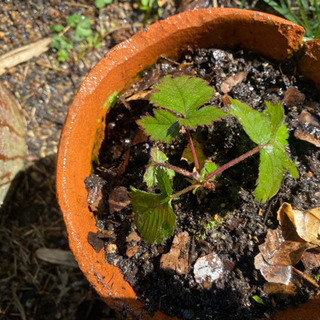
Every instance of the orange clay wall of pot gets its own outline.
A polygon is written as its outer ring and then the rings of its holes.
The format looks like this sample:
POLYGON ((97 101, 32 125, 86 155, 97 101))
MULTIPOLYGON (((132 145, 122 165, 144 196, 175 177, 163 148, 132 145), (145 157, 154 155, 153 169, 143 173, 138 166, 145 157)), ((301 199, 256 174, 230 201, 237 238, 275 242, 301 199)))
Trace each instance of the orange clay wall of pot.
MULTIPOLYGON (((304 30, 300 27, 280 18, 270 15, 256 12, 237 9, 201 9, 180 14, 154 24, 146 30, 141 31, 128 40, 118 45, 108 52, 104 58, 93 68, 81 86, 70 109, 62 132, 58 154, 57 167, 57 190, 59 202, 67 227, 69 238, 70 246, 80 267, 92 285, 111 307, 120 310, 125 310, 128 318, 152 319, 152 317, 142 309, 143 305, 136 297, 135 293, 131 286, 125 281, 117 268, 105 263, 103 249, 97 254, 87 241, 88 231, 96 232, 95 222, 86 202, 86 191, 84 187, 84 180, 90 173, 93 153, 100 145, 104 130, 103 121, 110 102, 110 95, 121 92, 130 86, 135 79, 137 74, 147 67, 152 65, 162 56, 177 58, 188 48, 194 49, 203 47, 230 48, 239 47, 281 61, 287 60, 288 54, 297 50, 301 44, 304 30)), ((153 319, 171 319, 160 312, 156 312, 153 319)))

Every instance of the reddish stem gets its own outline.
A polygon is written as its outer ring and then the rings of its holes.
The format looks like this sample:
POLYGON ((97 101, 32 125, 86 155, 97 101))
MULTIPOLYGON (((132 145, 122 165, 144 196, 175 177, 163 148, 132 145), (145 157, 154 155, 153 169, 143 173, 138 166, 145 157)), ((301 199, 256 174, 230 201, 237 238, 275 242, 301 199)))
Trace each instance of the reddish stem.
POLYGON ((190 179, 195 179, 194 175, 193 173, 183 169, 167 163, 152 162, 155 166, 167 168, 173 170, 178 173, 187 177, 192 178, 190 179))
POLYGON ((213 177, 221 173, 227 169, 235 165, 258 152, 263 149, 266 145, 262 145, 264 146, 258 146, 237 158, 227 163, 214 171, 205 177, 206 182, 207 181, 211 179, 213 177))
POLYGON ((193 142, 190 132, 187 128, 186 130, 189 143, 193 158, 195 167, 197 172, 200 172, 199 162, 198 161, 196 153, 193 142))

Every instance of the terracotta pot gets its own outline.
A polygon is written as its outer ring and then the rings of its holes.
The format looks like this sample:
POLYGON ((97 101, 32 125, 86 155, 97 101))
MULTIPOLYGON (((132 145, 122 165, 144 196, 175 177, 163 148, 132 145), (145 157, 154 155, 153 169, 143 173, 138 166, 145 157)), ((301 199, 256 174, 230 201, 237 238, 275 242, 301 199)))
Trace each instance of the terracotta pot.
MULTIPOLYGON (((90 282, 108 305, 119 310, 126 310, 128 319, 139 316, 143 319, 152 318, 143 309, 143 304, 138 300, 132 287, 126 282, 118 269, 105 263, 103 249, 98 255, 87 241, 88 231, 96 232, 95 220, 86 203, 86 191, 84 187, 84 179, 90 174, 92 161, 96 156, 103 138, 105 117, 114 96, 129 87, 138 77, 139 72, 152 65, 162 56, 176 59, 188 48, 243 48, 279 61, 284 61, 301 46, 304 29, 281 18, 262 13, 237 9, 201 9, 183 13, 156 23, 145 30, 139 32, 131 38, 115 47, 94 67, 81 86, 69 111, 60 140, 57 165, 57 189, 59 201, 67 227, 71 248, 80 267, 90 282)), ((319 51, 319 42, 314 42, 303 55, 300 66, 302 71, 319 84, 319 75, 314 75, 310 70, 320 70, 319 56, 315 58, 314 53, 319 51)), ((158 311, 152 319, 170 319, 158 311)))
POLYGON ((9 195, 8 192, 16 176, 24 167, 24 156, 26 148, 25 133, 25 122, 23 118, 19 104, 8 90, 0 82, 0 206, 7 200, 9 195))

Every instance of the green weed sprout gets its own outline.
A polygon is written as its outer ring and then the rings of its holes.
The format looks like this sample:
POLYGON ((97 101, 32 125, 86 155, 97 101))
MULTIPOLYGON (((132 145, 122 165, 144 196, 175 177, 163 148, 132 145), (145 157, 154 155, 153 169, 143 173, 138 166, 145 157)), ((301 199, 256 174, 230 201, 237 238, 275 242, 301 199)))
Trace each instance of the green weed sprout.
POLYGON ((264 202, 274 196, 279 190, 283 174, 289 171, 294 178, 298 178, 298 173, 286 150, 288 131, 284 123, 285 117, 282 106, 278 103, 273 104, 266 102, 266 110, 262 112, 254 110, 246 104, 230 98, 231 104, 227 113, 211 105, 206 105, 213 95, 214 90, 204 80, 194 77, 182 76, 174 78, 167 76, 155 87, 155 91, 150 99, 154 106, 153 115, 145 115, 137 121, 151 140, 170 143, 182 132, 186 133, 193 158, 194 168, 192 172, 170 164, 166 155, 156 147, 151 150, 151 159, 144 175, 144 181, 149 189, 157 187, 161 193, 153 193, 139 190, 131 186, 130 196, 134 214, 135 225, 142 236, 147 243, 161 243, 164 239, 173 235, 176 221, 176 217, 171 204, 172 200, 187 192, 203 188, 215 190, 215 177, 219 174, 256 153, 260 153, 259 171, 256 188, 254 192, 256 200, 264 202), (233 116, 239 121, 246 133, 257 146, 239 157, 219 167, 213 162, 207 161, 200 167, 190 131, 200 126, 208 125, 227 116, 233 116), (173 193, 172 182, 175 173, 185 176, 191 184, 183 190, 173 193))

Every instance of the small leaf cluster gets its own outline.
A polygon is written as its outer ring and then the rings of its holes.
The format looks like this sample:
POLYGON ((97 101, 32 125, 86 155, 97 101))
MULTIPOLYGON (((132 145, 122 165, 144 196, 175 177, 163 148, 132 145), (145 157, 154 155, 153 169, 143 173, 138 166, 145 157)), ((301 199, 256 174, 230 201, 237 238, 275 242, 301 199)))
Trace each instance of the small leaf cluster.
POLYGON ((147 192, 131 187, 130 195, 136 227, 147 243, 159 243, 174 234, 176 217, 171 204, 172 200, 189 191, 194 192, 200 188, 215 190, 215 178, 225 170, 254 154, 260 153, 259 171, 256 188, 254 192, 256 200, 264 202, 274 196, 279 190, 283 175, 288 171, 294 178, 298 178, 298 173, 286 150, 288 135, 287 128, 284 123, 285 119, 284 111, 280 103, 273 104, 266 102, 266 110, 262 112, 256 111, 246 104, 230 98, 230 105, 227 113, 209 104, 215 90, 203 80, 195 77, 181 76, 174 78, 166 75, 155 88, 150 100, 155 107, 152 115, 148 114, 140 118, 136 123, 149 135, 150 139, 159 143, 169 143, 182 133, 187 134, 190 148, 194 161, 194 170, 190 172, 168 163, 168 158, 158 147, 152 148, 149 161, 144 176, 144 181, 149 189, 155 192, 147 192), (208 160, 202 161, 200 167, 190 132, 200 126, 210 126, 213 122, 231 116, 236 118, 249 138, 257 145, 254 149, 220 167, 216 164, 208 160), (190 183, 190 186, 173 194, 172 181, 176 173, 184 175, 190 183))
POLYGON ((95 2, 95 6, 99 9, 100 9, 106 6, 107 5, 111 4, 114 1, 112 0, 96 0, 95 2))
POLYGON ((275 10, 288 20, 303 27, 306 31, 305 36, 305 40, 309 40, 316 39, 320 38, 320 11, 319 7, 318 0, 298 0, 294 1, 290 0, 282 0, 278 1, 270 0, 264 0, 264 2, 271 6, 275 10))
POLYGON ((82 47, 91 48, 97 48, 101 46, 101 40, 98 33, 96 32, 93 34, 91 27, 92 22, 91 19, 82 16, 78 14, 74 14, 67 17, 66 22, 66 26, 59 24, 54 24, 50 27, 56 34, 52 38, 50 46, 57 50, 58 61, 63 62, 67 60, 71 52, 74 48, 77 43, 81 44, 83 42, 82 47))

